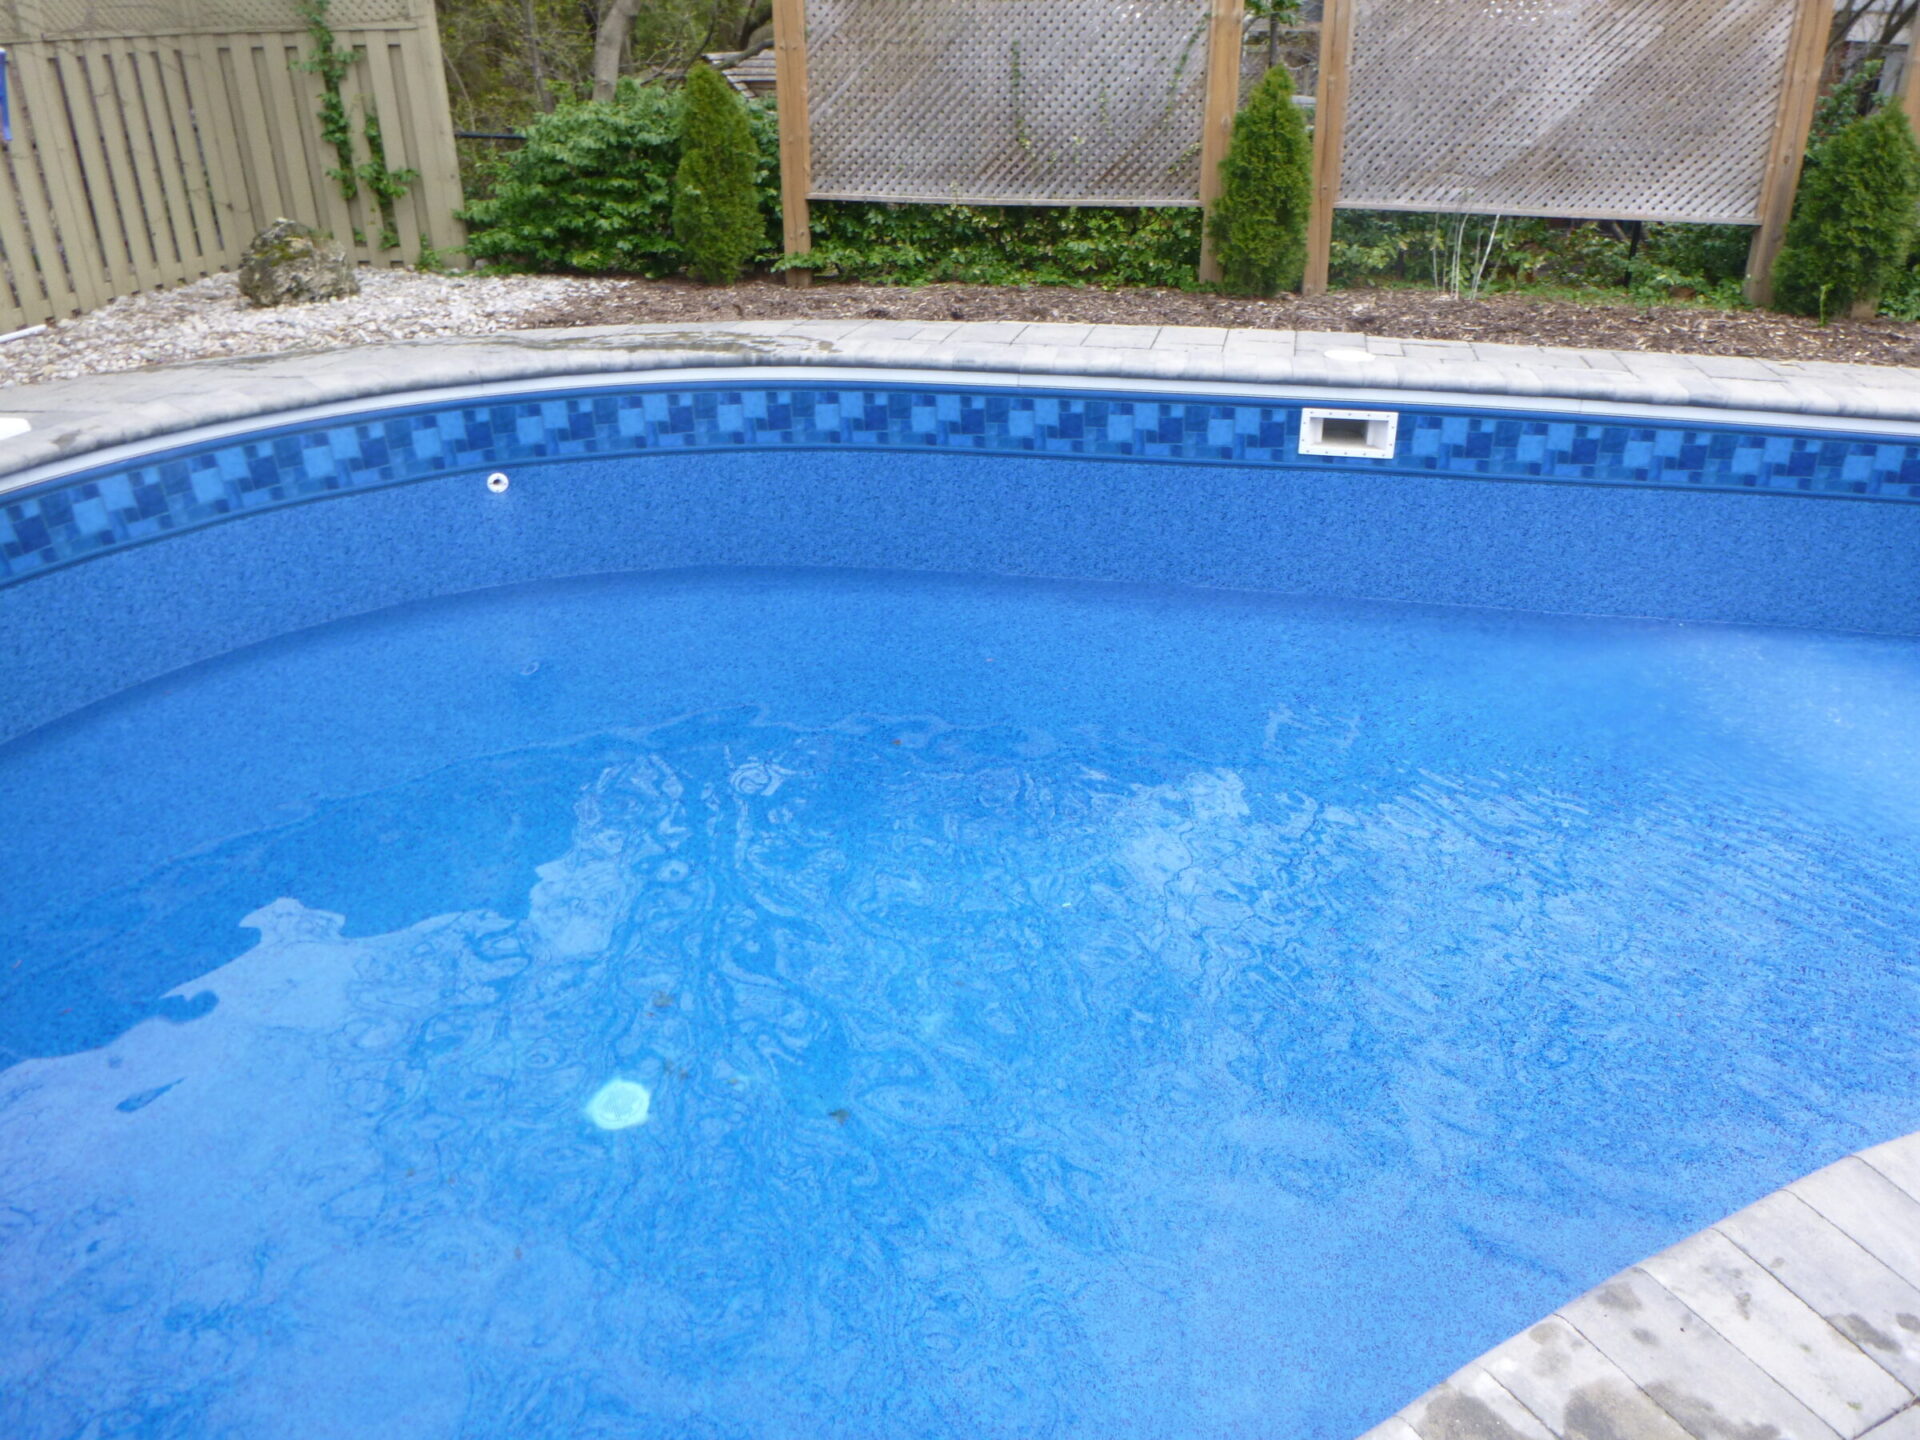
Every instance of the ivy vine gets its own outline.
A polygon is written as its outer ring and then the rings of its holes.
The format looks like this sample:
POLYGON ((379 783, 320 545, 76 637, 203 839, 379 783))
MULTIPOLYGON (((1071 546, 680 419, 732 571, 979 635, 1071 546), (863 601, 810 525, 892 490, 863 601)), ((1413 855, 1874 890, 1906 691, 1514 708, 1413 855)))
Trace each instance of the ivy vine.
MULTIPOLYGON (((322 140, 331 147, 339 163, 325 171, 339 186, 343 199, 350 203, 358 198, 363 184, 373 199, 381 221, 380 249, 392 249, 399 245, 395 206, 419 177, 417 169, 407 168, 396 170, 388 168, 379 117, 370 103, 362 98, 362 130, 369 159, 355 163, 352 121, 341 88, 356 60, 353 50, 341 47, 329 23, 330 0, 298 0, 297 6, 313 46, 312 56, 294 62, 297 68, 321 78, 322 94, 318 115, 322 140)), ((365 244, 365 236, 355 229, 355 244, 365 244)))

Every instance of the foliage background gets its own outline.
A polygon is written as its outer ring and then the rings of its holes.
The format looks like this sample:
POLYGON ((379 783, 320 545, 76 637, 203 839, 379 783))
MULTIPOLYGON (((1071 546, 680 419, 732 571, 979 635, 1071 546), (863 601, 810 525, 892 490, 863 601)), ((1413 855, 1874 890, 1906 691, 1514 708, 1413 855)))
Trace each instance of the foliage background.
MULTIPOLYGON (((473 141, 461 146, 476 232, 471 253, 490 264, 520 268, 659 276, 680 273, 687 258, 671 234, 671 177, 678 162, 674 86, 698 54, 745 50, 770 39, 770 0, 648 0, 634 28, 626 68, 644 99, 622 98, 611 116, 581 112, 603 0, 438 0, 456 127, 473 131, 532 130, 525 150, 473 141)), ((1604 224, 1341 211, 1336 220, 1333 279, 1337 285, 1409 285, 1491 289, 1622 296, 1641 302, 1737 304, 1749 233, 1745 228, 1604 224)), ((993 207, 918 207, 816 202, 812 269, 829 276, 903 285, 938 281, 1192 286, 1201 235, 1196 211, 993 207)), ((1870 52, 1821 103, 1815 143, 1878 104, 1879 60, 1870 52)), ((759 154, 755 180, 769 224, 769 241, 754 262, 778 268, 777 160, 771 107, 753 105, 751 122, 759 154)), ((1883 297, 1882 314, 1920 320, 1920 268, 1896 274, 1883 297)), ((1915 0, 1901 0, 1882 25, 1888 44, 1902 34, 1915 0)), ((1836 40, 1865 0, 1839 0, 1836 40)))

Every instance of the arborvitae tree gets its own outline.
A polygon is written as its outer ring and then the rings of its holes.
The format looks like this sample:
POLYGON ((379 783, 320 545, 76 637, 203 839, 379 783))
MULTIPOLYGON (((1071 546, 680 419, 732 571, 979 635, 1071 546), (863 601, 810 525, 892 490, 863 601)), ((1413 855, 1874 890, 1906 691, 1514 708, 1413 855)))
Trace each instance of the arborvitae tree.
POLYGON ((731 284, 764 241, 765 230, 754 187, 757 152, 743 101, 715 68, 702 62, 688 73, 682 112, 682 155, 675 179, 673 225, 675 237, 689 254, 692 273, 708 283, 731 284))
POLYGON ((1266 295, 1297 286, 1303 277, 1312 186, 1312 154, 1304 118, 1294 104, 1291 77, 1283 64, 1268 69, 1235 119, 1227 155, 1221 164, 1222 192, 1207 221, 1226 288, 1238 293, 1266 295))
POLYGON ((1913 250, 1920 205, 1920 148, 1899 105, 1884 105, 1872 114, 1849 124, 1810 155, 1787 236, 1773 271, 1775 308, 1827 318, 1852 308, 1873 308, 1889 282, 1903 270, 1913 250))

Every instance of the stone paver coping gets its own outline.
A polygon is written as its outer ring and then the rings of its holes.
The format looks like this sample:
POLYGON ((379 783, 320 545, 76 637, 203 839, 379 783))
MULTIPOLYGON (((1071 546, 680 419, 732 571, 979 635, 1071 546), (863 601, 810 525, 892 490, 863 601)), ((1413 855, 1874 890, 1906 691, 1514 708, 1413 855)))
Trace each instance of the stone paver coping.
POLYGON ((1807 1177, 1602 1284, 1478 1359, 1374 1429, 1363 1440, 1882 1440, 1920 1439, 1920 1133, 1861 1152, 1807 1177))
POLYGON ((1826 419, 1844 428, 1920 425, 1920 369, 1388 339, 1364 335, 1186 327, 887 321, 796 321, 506 332, 490 336, 213 360, 0 390, 0 416, 26 420, 31 429, 0 441, 0 474, 24 483, 35 468, 197 427, 441 387, 631 372, 743 366, 850 366, 1152 382, 1203 382, 1366 391, 1578 412, 1624 406, 1694 407, 1826 419))

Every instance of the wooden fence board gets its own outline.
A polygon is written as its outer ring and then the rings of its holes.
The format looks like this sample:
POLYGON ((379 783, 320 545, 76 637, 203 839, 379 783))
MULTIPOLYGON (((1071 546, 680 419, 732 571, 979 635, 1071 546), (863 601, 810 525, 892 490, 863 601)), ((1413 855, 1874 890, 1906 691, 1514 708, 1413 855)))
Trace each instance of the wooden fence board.
MULTIPOLYGON (((111 159, 97 129, 88 79, 82 61, 70 51, 58 54, 49 66, 56 74, 66 105, 66 114, 76 156, 76 172, 84 191, 86 205, 102 247, 101 253, 111 294, 130 293, 141 287, 136 261, 116 194, 111 159)), ((76 243, 84 247, 87 230, 76 231, 76 243)), ((86 263, 83 256, 73 255, 77 263, 86 263)))
POLYGON ((168 155, 180 174, 188 222, 194 238, 193 251, 196 269, 201 276, 212 272, 221 264, 222 246, 214 214, 213 191, 200 140, 194 129, 184 55, 172 44, 162 40, 148 55, 154 86, 165 110, 168 155))
MULTIPOLYGON (((411 167, 414 161, 406 144, 406 128, 393 77, 393 46, 384 31, 364 32, 365 71, 372 91, 373 109, 378 118, 385 162, 390 170, 400 171, 411 167)), ((395 202, 394 218, 399 244, 397 254, 380 249, 380 235, 369 235, 378 263, 389 263, 418 256, 420 248, 420 228, 412 205, 395 202)))
POLYGON ((353 210, 342 191, 340 182, 332 172, 340 166, 332 146, 321 139, 318 114, 325 93, 322 78, 308 70, 299 70, 292 73, 301 114, 313 117, 312 140, 306 147, 318 209, 311 222, 332 236, 338 244, 350 247, 357 222, 353 210))
POLYGON ((66 116, 65 98, 52 57, 38 47, 15 47, 8 55, 16 71, 10 97, 16 109, 15 123, 32 127, 31 139, 41 177, 48 190, 48 225, 57 235, 44 240, 36 231, 36 244, 49 243, 67 269, 78 307, 90 309, 115 293, 103 254, 97 264, 98 244, 81 177, 79 152, 66 116))
POLYGON ((177 169, 159 164, 154 121, 148 111, 145 96, 124 42, 101 44, 95 51, 111 91, 117 98, 122 124, 117 127, 129 146, 132 177, 154 256, 154 283, 173 283, 184 277, 189 266, 188 250, 181 245, 173 213, 179 197, 167 194, 169 180, 177 181, 177 169))
POLYGON ((233 56, 242 112, 250 129, 258 134, 258 141, 253 146, 263 207, 253 216, 256 231, 282 216, 292 217, 295 206, 286 177, 287 163, 275 118, 273 97, 266 77, 270 71, 268 57, 262 53, 267 37, 251 32, 234 37, 233 56))
POLYGON ((162 283, 156 252, 124 117, 113 82, 111 61, 100 42, 83 42, 68 51, 88 103, 75 105, 75 111, 86 111, 110 178, 112 203, 125 239, 136 283, 143 290, 162 283))
POLYGON ((16 195, 25 224, 25 238, 17 242, 11 235, 0 239, 5 246, 10 268, 36 270, 42 299, 34 314, 22 317, 21 324, 32 324, 75 310, 82 303, 74 281, 75 269, 68 263, 55 227, 55 204, 47 181, 46 165, 24 92, 17 89, 11 97, 14 105, 15 139, 8 151, 16 195))
MULTIPOLYGON (((361 98, 370 86, 366 74, 367 57, 363 46, 350 46, 355 56, 353 67, 342 87, 347 106, 356 172, 371 161, 371 152, 365 138, 361 98)), ((364 184, 359 184, 353 206, 357 238, 350 246, 350 251, 360 263, 369 263, 378 259, 377 245, 381 224, 377 203, 364 184)))
POLYGON ((225 264, 236 262, 252 232, 248 229, 251 213, 248 184, 237 135, 238 125, 231 101, 220 40, 209 37, 187 37, 180 42, 180 56, 190 102, 189 114, 197 145, 208 172, 211 210, 218 234, 219 250, 225 264))
POLYGON ((402 99, 410 118, 412 152, 421 171, 417 190, 421 229, 428 242, 447 255, 464 250, 467 230, 457 214, 463 207, 458 156, 449 116, 451 112, 443 54, 437 24, 420 25, 411 35, 409 50, 414 58, 410 65, 396 64, 396 79, 402 82, 402 99))
POLYGON ((221 74, 227 94, 247 196, 242 246, 279 212, 282 203, 271 147, 271 137, 265 122, 265 108, 253 62, 252 36, 236 35, 222 38, 218 53, 221 74))
MULTIPOLYGON (((6 268, 7 287, 0 289, 0 330, 11 331, 47 318, 51 313, 44 280, 36 264, 13 261, 6 268)), ((9 257, 34 255, 27 242, 23 219, 24 209, 19 189, 15 183, 10 156, 0 166, 0 246, 9 257)))
POLYGON ((122 53, 123 66, 141 95, 161 195, 166 206, 179 274, 182 279, 199 274, 200 250, 189 185, 189 175, 179 151, 156 50, 152 45, 133 40, 122 53))
POLYGON ((319 143, 318 121, 304 104, 297 81, 299 72, 294 68, 302 56, 302 48, 289 36, 263 34, 261 53, 263 79, 272 99, 277 130, 276 156, 283 163, 288 201, 293 207, 288 216, 318 228, 322 225, 323 205, 312 164, 312 153, 319 143))
MULTIPOLYGON (((388 67, 396 104, 395 124, 399 127, 409 165, 417 172, 409 192, 409 196, 418 196, 424 202, 424 189, 429 168, 417 123, 416 101, 417 87, 411 82, 404 54, 398 42, 400 37, 390 34, 388 38, 388 67)), ((416 242, 400 257, 410 263, 416 261, 425 246, 433 245, 433 228, 429 220, 432 208, 426 203, 397 205, 397 212, 411 215, 416 242)))

